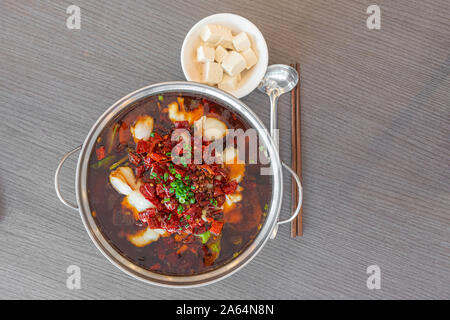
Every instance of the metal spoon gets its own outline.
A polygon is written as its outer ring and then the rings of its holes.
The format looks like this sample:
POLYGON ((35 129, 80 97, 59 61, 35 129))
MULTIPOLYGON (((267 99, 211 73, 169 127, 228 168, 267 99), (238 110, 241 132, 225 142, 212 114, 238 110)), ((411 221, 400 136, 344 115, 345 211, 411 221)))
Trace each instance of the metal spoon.
POLYGON ((265 76, 257 88, 261 91, 265 93, 269 96, 271 105, 270 133, 276 146, 278 147, 278 136, 274 136, 277 134, 277 106, 278 98, 283 94, 292 90, 298 82, 298 74, 295 69, 287 65, 278 64, 268 66, 265 76))

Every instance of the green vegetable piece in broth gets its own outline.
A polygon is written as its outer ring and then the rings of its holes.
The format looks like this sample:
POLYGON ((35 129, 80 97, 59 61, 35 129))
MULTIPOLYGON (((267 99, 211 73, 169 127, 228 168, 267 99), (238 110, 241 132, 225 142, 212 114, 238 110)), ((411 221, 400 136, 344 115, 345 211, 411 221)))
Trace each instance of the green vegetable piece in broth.
POLYGON ((110 153, 112 150, 117 133, 119 131, 120 125, 117 123, 115 123, 108 141, 107 153, 110 153))
POLYGON ((213 243, 208 246, 213 252, 218 253, 220 252, 220 247, 218 243, 219 242, 214 242, 216 243, 213 243))
POLYGON ((112 161, 113 161, 114 157, 113 155, 110 155, 95 163, 90 165, 91 168, 96 169, 100 168, 101 167, 109 165, 112 161))
POLYGON ((111 165, 109 169, 112 170, 116 169, 118 167, 128 159, 128 155, 127 155, 121 159, 112 165, 111 165))
POLYGON ((205 244, 209 239, 211 235, 210 231, 207 231, 201 234, 197 234, 196 236, 200 238, 202 243, 205 244))

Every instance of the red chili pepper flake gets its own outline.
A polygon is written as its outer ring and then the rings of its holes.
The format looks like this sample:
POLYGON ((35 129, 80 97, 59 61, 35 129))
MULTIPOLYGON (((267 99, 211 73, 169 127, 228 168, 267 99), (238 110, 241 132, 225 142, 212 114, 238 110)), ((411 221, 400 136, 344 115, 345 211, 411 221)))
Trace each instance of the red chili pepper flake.
POLYGON ((143 212, 139 213, 139 218, 142 222, 147 223, 148 223, 149 219, 155 217, 156 213, 156 209, 154 208, 149 208, 143 212))
POLYGON ((128 130, 128 125, 124 122, 122 122, 120 126, 119 133, 119 141, 120 143, 125 145, 129 139, 131 135, 131 133, 129 129, 128 130))
POLYGON ((149 217, 147 222, 149 227, 152 229, 157 229, 161 228, 161 224, 159 220, 157 218, 153 217, 149 217))
POLYGON ((146 157, 144 160, 144 164, 145 170, 149 170, 151 168, 154 161, 150 157, 146 157))
POLYGON ((135 174, 136 178, 141 178, 145 170, 144 166, 138 166, 140 167, 136 167, 135 170, 135 174))
POLYGON ((223 195, 224 193, 220 186, 215 186, 214 191, 214 197, 216 197, 220 195, 223 195))
POLYGON ((217 206, 219 207, 223 205, 225 201, 225 196, 223 195, 219 195, 221 196, 216 197, 217 202, 217 206))
POLYGON ((97 160, 101 160, 105 158, 105 148, 106 147, 102 146, 98 148, 97 147, 96 152, 97 160))
POLYGON ((154 270, 159 270, 161 267, 160 263, 157 263, 153 265, 150 267, 150 270, 156 271, 154 270))
POLYGON ((170 159, 165 156, 157 153, 152 152, 152 153, 149 154, 149 157, 155 161, 160 162, 167 161, 170 159))
POLYGON ((179 121, 175 122, 175 128, 179 129, 182 128, 189 129, 189 122, 187 121, 179 121))
POLYGON ((156 192, 155 188, 150 185, 149 183, 146 183, 140 187, 140 191, 145 198, 150 201, 156 199, 156 192))
POLYGON ((129 159, 129 162, 134 165, 137 166, 141 163, 142 159, 140 156, 132 152, 131 151, 128 155, 129 159))
POLYGON ((148 152, 149 147, 149 143, 148 141, 140 140, 137 143, 136 147, 136 151, 139 155, 140 154, 148 152))
POLYGON ((169 202, 164 202, 164 204, 167 209, 167 210, 172 211, 176 210, 178 207, 178 203, 177 201, 173 199, 174 200, 167 201, 169 202))
POLYGON ((233 180, 229 182, 229 183, 222 187, 223 192, 226 194, 231 194, 235 192, 237 188, 238 183, 234 180, 233 180))
POLYGON ((201 168, 206 172, 211 175, 214 175, 214 171, 212 170, 211 166, 210 166, 207 164, 203 164, 199 166, 201 168))
POLYGON ((223 227, 224 222, 218 221, 213 221, 210 228, 210 232, 216 235, 218 235, 220 234, 223 227))
POLYGON ((161 135, 158 132, 154 131, 151 133, 155 135, 152 136, 152 141, 161 141, 162 139, 161 135))

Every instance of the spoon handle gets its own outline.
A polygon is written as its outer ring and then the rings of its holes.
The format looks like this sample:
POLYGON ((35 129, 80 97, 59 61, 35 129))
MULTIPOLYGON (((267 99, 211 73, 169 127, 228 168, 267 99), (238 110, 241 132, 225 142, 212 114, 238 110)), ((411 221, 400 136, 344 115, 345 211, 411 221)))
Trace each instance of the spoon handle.
POLYGON ((269 95, 270 99, 271 108, 270 127, 270 135, 271 135, 274 142, 276 148, 279 149, 279 139, 278 135, 277 116, 277 104, 279 96, 275 91, 274 89, 269 95))

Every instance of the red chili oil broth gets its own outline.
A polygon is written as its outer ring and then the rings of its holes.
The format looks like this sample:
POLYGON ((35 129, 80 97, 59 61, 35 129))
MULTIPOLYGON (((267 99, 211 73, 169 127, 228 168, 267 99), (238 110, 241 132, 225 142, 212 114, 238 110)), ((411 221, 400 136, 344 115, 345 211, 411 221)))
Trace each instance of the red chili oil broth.
MULTIPOLYGON (((110 165, 124 158, 127 154, 127 146, 135 148, 135 144, 130 134, 127 144, 119 144, 117 138, 111 152, 106 152, 106 157, 111 156, 108 164, 99 168, 90 168, 98 162, 95 150, 101 146, 107 146, 115 123, 125 123, 129 128, 139 115, 151 115, 155 120, 154 130, 162 135, 168 133, 173 126, 166 113, 161 111, 172 101, 176 101, 180 94, 172 93, 161 96, 151 96, 136 102, 107 125, 98 138, 90 157, 88 176, 88 193, 91 212, 95 212, 94 218, 100 230, 113 247, 125 257, 135 264, 158 273, 170 275, 189 275, 202 273, 217 268, 233 259, 249 245, 257 235, 264 220, 270 204, 272 185, 272 177, 268 175, 260 175, 262 164, 250 164, 246 162, 244 179, 239 183, 242 188, 242 200, 237 204, 244 219, 238 224, 225 223, 223 227, 219 255, 213 262, 208 261, 207 250, 199 237, 193 236, 188 239, 191 243, 184 243, 191 249, 178 254, 176 252, 180 245, 175 239, 175 234, 164 237, 143 247, 136 247, 127 239, 126 235, 135 233, 147 227, 134 219, 133 214, 126 215, 121 203, 125 195, 118 193, 109 183, 110 165)), ((193 96, 183 95, 187 112, 200 104, 204 105, 204 115, 213 115, 226 124, 228 128, 245 130, 252 127, 238 114, 233 112, 213 101, 193 96)))

